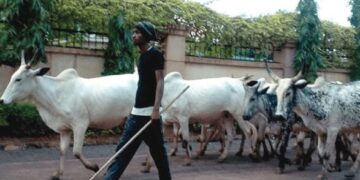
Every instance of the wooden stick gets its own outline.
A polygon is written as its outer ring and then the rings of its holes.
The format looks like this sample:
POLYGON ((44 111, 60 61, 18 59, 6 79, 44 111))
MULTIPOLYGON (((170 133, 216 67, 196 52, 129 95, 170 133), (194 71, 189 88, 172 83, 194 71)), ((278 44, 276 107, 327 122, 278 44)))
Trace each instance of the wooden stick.
MULTIPOLYGON (((127 143, 119 150, 103 165, 89 180, 94 180, 95 177, 114 159, 122 152, 123 152, 128 145, 136 138, 151 124, 152 120, 152 119, 142 127, 127 143)), ((178 99, 190 86, 188 86, 182 90, 179 94, 179 95, 174 98, 169 104, 166 108, 165 108, 159 113, 162 114, 164 112, 178 99)))

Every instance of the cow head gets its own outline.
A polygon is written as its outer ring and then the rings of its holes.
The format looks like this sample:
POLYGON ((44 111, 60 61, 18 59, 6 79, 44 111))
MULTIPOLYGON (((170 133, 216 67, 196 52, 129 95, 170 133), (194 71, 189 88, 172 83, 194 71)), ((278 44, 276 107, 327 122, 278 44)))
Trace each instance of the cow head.
POLYGON ((276 75, 272 72, 268 66, 267 62, 265 61, 267 71, 269 75, 272 79, 277 85, 276 89, 270 93, 276 94, 277 98, 277 105, 275 115, 281 118, 287 119, 289 114, 292 110, 294 106, 294 99, 296 90, 299 89, 303 88, 307 85, 307 81, 303 79, 302 80, 303 74, 303 69, 295 76, 291 78, 281 78, 276 75))
POLYGON ((24 53, 22 50, 21 57, 21 64, 17 71, 12 75, 8 85, 7 86, 3 94, 0 99, 0 103, 8 104, 13 102, 15 101, 22 100, 28 97, 31 93, 35 87, 36 76, 41 76, 45 74, 50 68, 44 67, 46 68, 41 68, 34 70, 30 69, 31 67, 31 63, 26 64, 25 61, 24 53))
POLYGON ((264 87, 265 79, 261 78, 263 79, 255 80, 253 80, 246 83, 244 87, 245 87, 245 89, 244 108, 243 119, 245 120, 249 120, 256 114, 261 111, 260 107, 259 99, 261 95, 265 93, 268 89, 268 87, 262 88, 264 87))

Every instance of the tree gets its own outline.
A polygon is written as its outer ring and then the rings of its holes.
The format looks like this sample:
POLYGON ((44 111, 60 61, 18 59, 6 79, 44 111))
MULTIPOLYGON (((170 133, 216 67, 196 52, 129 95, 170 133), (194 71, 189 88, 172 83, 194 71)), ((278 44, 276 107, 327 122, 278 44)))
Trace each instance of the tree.
POLYGON ((107 48, 105 52, 104 71, 101 73, 104 75, 119 74, 126 73, 130 73, 134 71, 134 61, 135 57, 134 50, 134 45, 133 47, 131 32, 129 31, 130 27, 126 27, 125 19, 122 13, 117 14, 119 15, 113 17, 110 21, 109 26, 109 31, 108 35, 109 41, 107 48))
MULTIPOLYGON (((184 0, 128 0, 124 1, 112 0, 98 0, 94 1, 84 0, 58 0, 54 1, 38 0, 0 0, 0 22, 2 19, 6 23, 0 23, 0 46, 5 48, 0 48, 0 63, 10 63, 14 61, 18 61, 20 48, 13 50, 13 43, 20 41, 9 35, 15 36, 19 39, 26 34, 31 37, 45 37, 44 41, 53 38, 50 28, 60 28, 85 31, 86 32, 96 32, 109 33, 109 40, 112 44, 112 37, 116 38, 111 31, 116 32, 116 29, 110 30, 110 28, 117 28, 112 18, 121 12, 126 18, 123 22, 123 27, 129 29, 138 21, 146 20, 152 22, 160 32, 164 32, 167 24, 180 24, 188 27, 189 31, 187 41, 200 42, 203 48, 218 53, 217 47, 249 47, 260 48, 260 52, 267 54, 272 50, 280 46, 289 40, 301 40, 299 33, 306 34, 305 21, 313 21, 313 29, 307 31, 314 35, 313 39, 317 36, 312 30, 316 30, 320 25, 320 21, 316 18, 304 18, 301 22, 305 25, 300 28, 300 22, 296 23, 301 17, 312 13, 310 9, 302 8, 304 13, 297 14, 293 12, 286 12, 280 11, 271 15, 266 15, 254 18, 247 18, 243 16, 231 17, 217 13, 200 3, 184 0), (23 2, 31 2, 36 5, 40 5, 43 7, 41 12, 47 12, 39 25, 38 31, 41 36, 36 36, 30 33, 31 31, 12 28, 8 24, 9 14, 23 13, 15 5, 23 2)), ((341 60, 344 55, 350 59, 352 58, 353 46, 355 42, 351 40, 356 32, 351 28, 346 28, 325 21, 321 23, 323 26, 324 33, 319 36, 321 43, 321 53, 324 54, 324 61, 327 66, 334 67, 344 64, 341 60)), ((225 51, 225 57, 233 57, 234 50, 225 51)), ((295 63, 298 70, 300 65, 301 59, 295 63)), ((312 40, 306 39, 306 43, 300 42, 304 45, 310 43, 312 40)), ((306 59, 311 60, 306 56, 314 56, 305 52, 306 59)), ((29 28, 35 24, 30 23, 25 26, 29 28)), ((82 38, 74 38, 74 41, 81 41, 82 38)), ((34 9, 33 5, 26 8, 34 9)), ((118 54, 120 52, 113 52, 113 55, 118 54)), ((308 2, 303 0, 299 2, 308 2)), ((106 64, 105 67, 111 67, 106 64)), ((315 62, 310 67, 314 66, 315 62)), ((300 5, 298 9, 300 12, 300 5)))
POLYGON ((303 62, 304 64, 305 70, 304 74, 306 79, 310 81, 314 81, 317 77, 316 73, 319 67, 323 67, 322 58, 320 53, 320 46, 322 41, 321 24, 317 12, 317 3, 313 0, 300 0, 297 9, 298 13, 297 20, 298 24, 297 29, 298 38, 297 49, 295 57, 295 70, 298 71, 302 68, 303 62))
POLYGON ((356 45, 356 49, 352 63, 350 69, 351 71, 350 76, 352 80, 359 80, 360 78, 360 0, 351 0, 350 3, 352 6, 352 10, 351 8, 352 15, 350 19, 350 21, 352 25, 355 29, 356 33, 355 37, 356 45))
POLYGON ((45 43, 47 35, 50 31, 50 27, 47 9, 51 9, 51 1, 43 0, 11 0, 13 1, 2 0, 0 3, 0 17, 3 23, 0 27, 0 62, 9 65, 14 66, 20 63, 20 51, 25 49, 25 57, 34 57, 34 53, 37 52, 35 63, 39 60, 46 61, 45 50, 45 43))
POLYGON ((345 68, 349 68, 350 63, 353 58, 353 55, 355 51, 355 29, 351 27, 344 27, 333 23, 329 21, 323 21, 322 23, 323 35, 323 39, 321 45, 321 49, 324 60, 324 66, 327 68, 338 67, 345 68))

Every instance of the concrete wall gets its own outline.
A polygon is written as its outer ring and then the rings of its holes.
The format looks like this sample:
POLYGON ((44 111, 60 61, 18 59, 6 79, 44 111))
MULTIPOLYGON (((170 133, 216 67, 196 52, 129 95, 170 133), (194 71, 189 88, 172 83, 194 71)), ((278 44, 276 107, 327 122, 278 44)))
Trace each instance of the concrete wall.
MULTIPOLYGON (((185 56, 185 41, 187 33, 185 27, 181 26, 168 26, 168 35, 164 45, 166 64, 166 73, 177 71, 181 73, 185 79, 195 79, 221 77, 241 77, 247 75, 254 75, 254 79, 263 77, 268 78, 264 63, 262 62, 241 61, 185 56)), ((51 68, 49 75, 55 76, 65 69, 69 68, 73 68, 77 70, 80 76, 88 78, 101 76, 103 70, 104 52, 100 51, 82 49, 51 47, 46 47, 46 52, 48 60, 48 64, 40 64, 36 66, 40 67, 47 66, 51 68)), ((293 63, 296 47, 294 42, 289 42, 274 53, 274 62, 270 63, 270 67, 279 77, 291 77, 295 75, 293 68, 293 63)), ((319 72, 319 75, 324 76, 326 80, 349 82, 349 74, 348 70, 340 69, 326 69, 328 70, 319 72)), ((16 69, 4 65, 0 65, 0 95, 7 85, 11 75, 16 69)))

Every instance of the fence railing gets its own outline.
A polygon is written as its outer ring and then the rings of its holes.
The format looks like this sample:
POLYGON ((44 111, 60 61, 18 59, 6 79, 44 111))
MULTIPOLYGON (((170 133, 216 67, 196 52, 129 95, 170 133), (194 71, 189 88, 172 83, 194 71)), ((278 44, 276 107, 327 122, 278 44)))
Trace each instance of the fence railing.
POLYGON ((212 44, 199 42, 187 41, 186 44, 186 55, 191 56, 202 57, 222 59, 227 59, 243 61, 262 61, 266 59, 266 60, 271 61, 273 60, 273 51, 271 50, 265 50, 260 48, 252 47, 240 46, 226 45, 212 44))
POLYGON ((86 49, 101 50, 105 50, 107 46, 109 40, 107 34, 103 33, 93 32, 80 31, 67 29, 54 28, 53 30, 52 28, 52 35, 48 37, 47 45, 52 46, 62 47, 79 48, 86 49))

